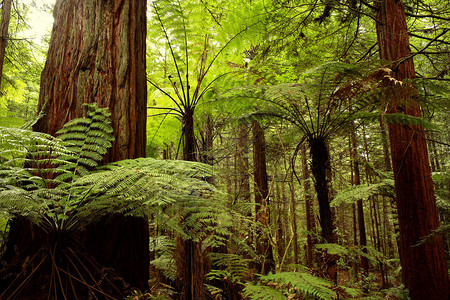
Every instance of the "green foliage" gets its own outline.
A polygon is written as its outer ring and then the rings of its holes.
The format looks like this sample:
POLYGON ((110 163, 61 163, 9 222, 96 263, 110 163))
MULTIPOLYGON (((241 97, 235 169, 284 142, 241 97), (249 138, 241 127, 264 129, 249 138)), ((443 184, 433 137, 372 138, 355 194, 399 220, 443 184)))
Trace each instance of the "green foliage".
POLYGON ((64 165, 64 169, 68 171, 59 176, 56 180, 65 181, 71 176, 80 176, 87 175, 89 171, 95 169, 103 159, 103 158, 114 139, 112 133, 113 131, 110 125, 110 114, 106 108, 100 109, 92 105, 88 107, 86 118, 78 118, 70 121, 64 125, 62 129, 57 132, 57 136, 61 139, 68 150, 71 151, 70 155, 59 158, 73 163, 64 165))
POLYGON ((20 2, 13 2, 13 8, 11 12, 11 18, 8 30, 7 42, 0 93, 0 118, 3 119, 0 126, 11 127, 20 126, 24 122, 34 118, 39 94, 40 74, 44 66, 44 60, 47 49, 47 43, 39 43, 30 38, 29 26, 27 24, 30 13, 29 5, 26 5, 20 2))
POLYGON ((283 272, 275 274, 271 274, 264 276, 260 276, 260 284, 256 285, 248 284, 244 290, 244 294, 251 299, 285 299, 303 295, 304 296, 312 296, 318 299, 330 300, 338 298, 338 294, 348 295, 352 297, 357 297, 361 296, 361 292, 357 289, 353 289, 335 285, 329 281, 322 278, 316 277, 305 272, 283 272))
POLYGON ((336 62, 330 62, 297 74, 297 82, 275 84, 270 86, 246 86, 230 90, 224 97, 237 106, 239 101, 245 100, 252 103, 249 113, 241 118, 276 118, 284 120, 299 128, 306 138, 313 138, 320 137, 327 138, 343 128, 347 124, 357 118, 357 113, 369 108, 374 95, 371 89, 366 86, 359 66, 336 62), (353 99, 351 104, 348 100, 353 99))
POLYGON ((151 261, 151 265, 160 271, 166 277, 171 280, 176 280, 176 268, 175 261, 173 257, 173 252, 175 248, 175 241, 166 236, 158 236, 154 237, 150 237, 150 251, 155 254, 155 259, 151 261))
POLYGON ((338 193, 332 201, 331 205, 335 207, 345 203, 348 204, 355 203, 359 200, 366 200, 373 196, 380 195, 387 196, 395 199, 395 192, 394 181, 391 179, 385 179, 380 182, 372 184, 362 184, 357 186, 353 186, 345 190, 338 193))
POLYGON ((287 298, 283 292, 271 287, 263 285, 257 285, 249 284, 245 287, 244 291, 244 295, 250 298, 250 299, 269 300, 278 300, 287 299, 287 298))
POLYGON ((216 269, 211 270, 207 275, 208 280, 218 279, 216 280, 222 280, 226 279, 234 283, 243 284, 250 275, 249 264, 249 260, 244 258, 240 255, 228 253, 210 253, 209 256, 213 265, 216 269))
MULTIPOLYGON (((0 212, 8 217, 20 216, 27 219, 50 236, 65 238, 75 236, 89 225, 107 215, 120 213, 126 216, 141 217, 152 215, 152 219, 160 229, 177 232, 185 239, 206 240, 208 245, 219 245, 224 243, 232 222, 227 212, 220 208, 220 197, 216 197, 217 189, 202 178, 213 176, 212 167, 201 163, 184 161, 158 160, 151 158, 143 158, 114 162, 101 167, 98 166, 112 141, 109 113, 104 109, 91 105, 85 118, 76 119, 66 124, 57 138, 44 134, 22 129, 0 128, 0 212)), ((173 250, 173 241, 161 236, 150 243, 158 256, 152 264, 162 269, 163 273, 172 279, 175 275, 171 257, 173 250)), ((45 251, 55 246, 45 244, 62 242, 57 238, 42 240, 42 248, 38 251, 45 251)), ((64 247, 62 253, 51 252, 49 256, 60 255, 65 256, 64 247)), ((61 283, 61 290, 65 289, 61 283)))
POLYGON ((174 204, 182 205, 184 209, 180 214, 191 216, 184 221, 191 224, 194 231, 214 224, 218 214, 222 214, 211 203, 214 188, 205 181, 196 178, 211 176, 211 167, 199 163, 175 161, 159 161, 152 158, 120 161, 95 169, 112 142, 111 129, 106 111, 91 105, 86 118, 76 119, 65 125, 59 138, 54 138, 47 135, 26 130, 0 128, 1 164, 1 179, 0 206, 2 210, 12 215, 20 215, 25 216, 35 223, 62 230, 80 230, 90 223, 108 214, 117 213, 134 216, 143 216, 149 213, 149 207, 167 207, 174 204))

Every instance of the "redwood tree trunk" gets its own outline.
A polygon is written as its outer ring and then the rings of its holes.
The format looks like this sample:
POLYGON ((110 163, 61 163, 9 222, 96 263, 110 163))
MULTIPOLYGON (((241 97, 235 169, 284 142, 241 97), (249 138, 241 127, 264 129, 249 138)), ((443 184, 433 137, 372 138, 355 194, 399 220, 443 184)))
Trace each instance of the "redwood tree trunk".
POLYGON ((0 88, 2 80, 4 59, 6 50, 8 31, 10 21, 11 9, 11 4, 12 0, 3 0, 2 11, 1 21, 0 26, 0 34, 1 32, 0 41, 0 88))
POLYGON ((67 0, 57 0, 54 10, 55 22, 45 67, 41 75, 41 86, 38 110, 43 109, 46 117, 40 119, 33 129, 54 135, 67 121, 83 115, 83 104, 96 102, 101 107, 109 107, 115 136, 115 140, 106 162, 145 156, 146 138, 146 61, 145 53, 146 31, 146 1, 122 0, 87 0, 83 1, 67 0))
MULTIPOLYGON (((269 191, 266 164, 264 131, 256 120, 252 122, 253 144, 254 176, 255 186, 255 195, 256 217, 261 226, 266 227, 270 224, 270 215, 268 199, 269 191)), ((258 255, 262 259, 260 269, 262 274, 266 274, 271 271, 274 271, 275 267, 273 255, 272 246, 268 238, 263 232, 259 231, 257 234, 256 245, 258 255)))
MULTIPOLYGON (((46 115, 34 125, 34 130, 48 133, 53 135, 69 120, 83 116, 85 103, 96 103, 101 107, 108 107, 112 113, 111 117, 115 140, 112 147, 106 157, 105 162, 145 156, 146 138, 146 62, 145 52, 146 30, 146 2, 129 0, 57 0, 54 9, 54 25, 46 64, 41 76, 41 86, 38 108, 46 115)), ((143 289, 148 287, 149 271, 148 225, 146 219, 126 217, 118 214, 103 219, 87 228, 80 241, 96 259, 106 267, 113 267, 128 282, 133 286, 143 289)), ((14 224, 18 231, 25 230, 29 238, 25 240, 16 240, 16 246, 21 247, 26 244, 35 242, 39 237, 29 224, 14 224)), ((10 235, 11 240, 17 235, 13 230, 10 235)))
MULTIPOLYGON (((236 195, 239 199, 245 203, 250 203, 250 177, 249 172, 248 143, 248 126, 244 124, 238 124, 238 136, 236 161, 237 171, 236 177, 237 183, 236 195)), ((248 216, 251 216, 251 211, 248 211, 248 216)))
MULTIPOLYGON (((400 256, 404 283, 409 290, 412 299, 449 299, 449 283, 442 234, 436 234, 424 243, 418 244, 421 240, 434 232, 440 226, 437 211, 424 131, 422 127, 413 125, 389 124, 389 134, 394 175, 400 232, 400 256)), ((374 2, 376 9, 376 24, 380 58, 393 63, 391 75, 396 79, 402 81, 415 76, 414 63, 412 59, 408 59, 402 62, 396 62, 411 55, 403 0, 384 0, 374 2)), ((419 104, 412 97, 416 91, 406 83, 401 86, 389 80, 385 84, 388 103, 388 113, 400 113, 418 117, 422 116, 419 104)))

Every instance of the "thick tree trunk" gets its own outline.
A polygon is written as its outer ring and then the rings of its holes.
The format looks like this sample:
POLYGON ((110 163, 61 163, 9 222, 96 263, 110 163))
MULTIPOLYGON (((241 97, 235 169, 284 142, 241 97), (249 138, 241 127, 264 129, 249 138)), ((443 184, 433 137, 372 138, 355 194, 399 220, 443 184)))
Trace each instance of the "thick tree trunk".
MULTIPOLYGON (((389 124, 389 134, 394 175, 400 232, 400 258, 404 283, 409 290, 412 299, 449 299, 449 283, 442 235, 437 233, 432 236, 425 243, 420 243, 422 239, 430 235, 439 227, 439 223, 429 162, 426 142, 422 127, 413 125, 389 124)), ((374 2, 376 9, 376 24, 380 58, 393 63, 391 76, 398 80, 402 81, 415 77, 414 63, 412 58, 406 59, 411 55, 403 0, 384 0, 374 2)), ((418 117, 422 116, 420 108, 413 98, 416 89, 407 83, 399 85, 388 79, 385 84, 388 107, 387 113, 400 113, 418 117)))
POLYGON ((145 59, 146 25, 146 1, 120 0, 100 1, 102 0, 68 1, 58 0, 55 5, 54 14, 55 22, 46 64, 41 76, 41 86, 38 110, 43 110, 46 116, 39 120, 34 129, 54 135, 67 121, 83 115, 84 103, 97 103, 101 107, 109 107, 115 136, 115 140, 106 162, 145 156, 146 136, 146 63, 145 59))
MULTIPOLYGON (((253 144, 254 178, 255 186, 255 196, 256 218, 259 223, 264 227, 268 227, 270 224, 270 215, 268 199, 269 191, 266 166, 265 143, 264 131, 256 120, 252 122, 253 144)), ((262 274, 266 274, 275 269, 272 246, 268 238, 263 232, 259 231, 257 234, 256 249, 261 261, 260 270, 262 274)))
MULTIPOLYGON (((69 120, 83 116, 85 103, 96 103, 101 107, 108 107, 112 114, 111 118, 115 139, 113 146, 105 158, 105 162, 145 156, 146 136, 146 73, 145 51, 146 29, 146 1, 120 0, 111 0, 107 1, 95 0, 77 1, 58 0, 55 5, 54 14, 55 20, 46 64, 41 76, 41 88, 38 108, 46 115, 34 125, 34 130, 54 134, 69 120)), ((86 235, 80 237, 80 241, 97 260, 106 267, 113 267, 127 281, 133 286, 143 289, 148 287, 149 270, 148 224, 145 219, 127 217, 117 214, 105 218, 86 229, 86 235)), ((15 224, 15 228, 27 231, 28 239, 17 241, 17 245, 32 243, 39 238, 29 224, 15 224)), ((12 230, 9 237, 13 238, 18 235, 12 230)))
POLYGON ((3 0, 2 11, 0 27, 0 35, 1 33, 0 40, 0 88, 3 76, 3 67, 6 50, 7 41, 8 35, 8 30, 10 21, 11 9, 11 4, 12 0, 3 0))
POLYGON ((329 191, 326 172, 329 162, 329 154, 325 139, 320 137, 318 138, 311 138, 309 141, 310 153, 312 160, 311 168, 313 176, 315 180, 315 187, 319 204, 320 223, 322 230, 321 236, 327 243, 331 243, 335 242, 334 227, 329 197, 329 191))

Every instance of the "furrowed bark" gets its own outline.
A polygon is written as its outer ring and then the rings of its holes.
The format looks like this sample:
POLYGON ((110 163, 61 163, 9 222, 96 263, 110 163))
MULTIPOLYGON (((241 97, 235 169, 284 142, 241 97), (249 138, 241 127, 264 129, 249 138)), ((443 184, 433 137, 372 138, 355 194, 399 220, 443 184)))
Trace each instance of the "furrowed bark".
MULTIPOLYGON (((449 283, 442 234, 433 232, 439 227, 439 222, 435 199, 424 129, 420 126, 400 124, 389 124, 389 134, 395 183, 396 197, 400 231, 400 257, 402 268, 403 280, 410 293, 411 299, 449 299, 449 283), (422 239, 427 238, 430 234, 434 234, 425 242, 421 244, 422 239)), ((403 82, 401 86, 393 80, 385 79, 384 83, 386 99, 388 103, 387 114, 398 113, 417 117, 421 117, 421 108, 413 97, 417 92, 415 87, 406 81, 415 77, 414 63, 412 58, 408 58, 411 54, 403 0, 384 0, 373 2, 376 9, 376 26, 380 57, 383 61, 391 62, 392 78, 403 82)))
MULTIPOLYGON (((55 23, 53 29, 46 63, 41 76, 41 87, 38 108, 45 115, 34 125, 33 130, 48 133, 54 135, 64 124, 72 119, 82 117, 85 112, 84 103, 96 103, 101 107, 108 107, 112 113, 111 117, 115 140, 104 160, 105 163, 120 160, 145 156, 146 140, 146 61, 145 52, 146 30, 146 2, 129 0, 88 0, 84 1, 68 0, 58 0, 55 5, 54 14, 55 23)), ((128 282, 133 286, 143 289, 148 288, 149 269, 148 224, 144 218, 125 217, 120 214, 115 214, 89 226, 79 242, 90 252, 95 259, 106 267, 113 267, 128 282)), ((27 255, 28 244, 33 245, 40 237, 25 219, 25 224, 16 224, 14 228, 26 231, 28 238, 24 240, 23 233, 10 232, 10 237, 22 255, 27 255)), ((19 223, 24 219, 17 219, 19 223)))

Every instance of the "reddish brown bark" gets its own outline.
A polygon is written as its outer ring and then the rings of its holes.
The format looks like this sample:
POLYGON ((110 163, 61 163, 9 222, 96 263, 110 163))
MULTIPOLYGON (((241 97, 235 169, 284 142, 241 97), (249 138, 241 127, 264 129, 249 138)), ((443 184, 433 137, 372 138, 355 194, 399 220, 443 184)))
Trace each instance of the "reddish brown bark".
MULTIPOLYGON (((248 136, 249 130, 247 125, 243 124, 239 124, 238 129, 238 137, 236 158, 237 180, 236 196, 245 202, 250 202, 250 177, 249 172, 248 143, 248 136)), ((249 211, 247 216, 251 216, 251 211, 249 211)))
MULTIPOLYGON (((54 14, 55 20, 46 64, 41 76, 41 88, 38 108, 46 115, 34 125, 34 130, 54 134, 69 120, 83 116, 84 103, 96 103, 101 107, 108 107, 112 114, 112 123, 115 140, 112 148, 106 157, 105 162, 145 156, 146 136, 146 73, 145 51, 146 29, 146 1, 120 0, 103 1, 99 0, 76 1, 58 0, 55 5, 54 14)), ((148 286, 149 251, 148 244, 148 225, 145 219, 127 217, 117 214, 105 218, 87 228, 85 235, 81 235, 79 240, 95 259, 106 267, 113 267, 131 285, 144 289, 148 286)), ((11 239, 22 255, 26 255, 29 244, 37 242, 40 238, 30 224, 18 222, 14 228, 27 233, 29 239, 23 239, 23 233, 10 232, 11 239)))
POLYGON ((3 0, 2 11, 1 21, 0 26, 0 35, 1 33, 0 40, 0 86, 1 86, 3 71, 3 67, 6 50, 7 41, 9 24, 10 22, 11 8, 11 4, 12 0, 3 0))
MULTIPOLYGON (((254 178, 255 186, 255 195, 256 217, 257 220, 262 226, 267 227, 270 223, 270 214, 268 201, 269 191, 266 165, 265 142, 264 131, 256 120, 252 122, 253 146, 254 178)), ((269 240, 262 232, 258 232, 257 235, 256 248, 257 252, 262 260, 260 266, 260 270, 262 274, 266 274, 271 271, 274 271, 275 267, 273 255, 272 246, 269 240)))
POLYGON ((110 0, 64 1, 58 0, 55 5, 54 14, 55 22, 45 67, 41 76, 41 86, 38 110, 43 110, 45 117, 39 120, 34 129, 54 135, 67 121, 83 115, 83 103, 97 103, 101 107, 109 107, 112 114, 112 124, 116 138, 106 162, 145 156, 146 136, 146 63, 145 58, 146 16, 146 1, 120 0, 110 0))
MULTIPOLYGON (((423 128, 415 125, 389 124, 389 135, 391 146, 391 152, 395 181, 396 197, 400 231, 400 256, 404 283, 409 290, 412 299, 449 299, 449 283, 442 234, 436 234, 424 243, 418 243, 424 238, 430 235, 439 227, 439 223, 435 200, 434 191, 423 128)), ((404 7, 402 0, 384 0, 374 2, 376 9, 376 24, 380 58, 388 62, 392 62, 392 77, 400 81, 415 77, 414 63, 412 58, 407 59, 411 54, 404 7)), ((388 105, 387 113, 400 113, 418 117, 422 116, 419 104, 413 100, 415 89, 406 82, 401 85, 397 84, 392 80, 386 80, 385 84, 388 105)))

